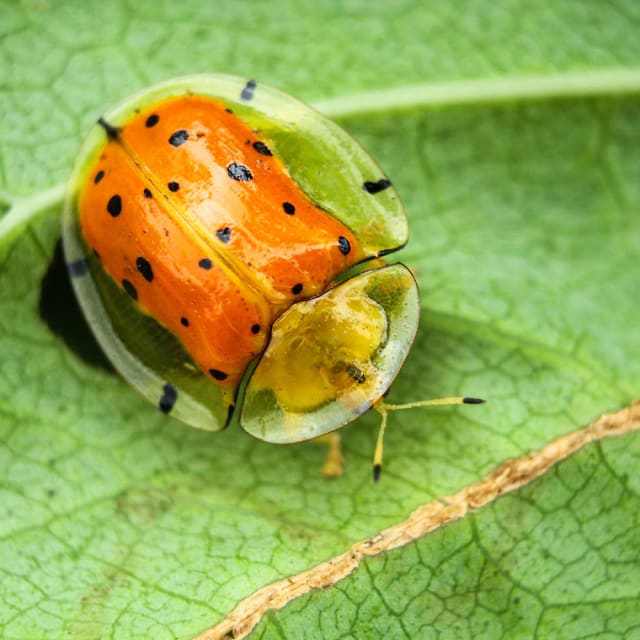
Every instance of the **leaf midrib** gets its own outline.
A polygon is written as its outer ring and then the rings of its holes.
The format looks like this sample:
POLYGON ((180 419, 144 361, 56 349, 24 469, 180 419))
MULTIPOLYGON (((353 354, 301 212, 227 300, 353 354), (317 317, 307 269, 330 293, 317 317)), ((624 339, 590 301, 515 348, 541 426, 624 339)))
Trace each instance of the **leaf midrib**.
POLYGON ((335 119, 342 119, 422 108, 451 107, 465 105, 486 105, 550 99, 565 99, 582 97, 615 96, 631 95, 640 93, 640 67, 556 73, 474 78, 444 82, 429 82, 363 92, 316 101, 312 105, 326 116, 335 119))

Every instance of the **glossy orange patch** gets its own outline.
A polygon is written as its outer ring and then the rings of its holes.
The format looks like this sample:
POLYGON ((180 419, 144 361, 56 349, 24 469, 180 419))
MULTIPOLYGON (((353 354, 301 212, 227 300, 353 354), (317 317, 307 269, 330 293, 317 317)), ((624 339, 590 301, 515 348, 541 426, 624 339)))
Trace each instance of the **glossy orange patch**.
POLYGON ((264 350, 272 322, 296 300, 308 298, 325 290, 333 278, 364 257, 351 231, 330 215, 316 207, 296 185, 267 142, 217 100, 189 95, 165 101, 132 118, 106 146, 90 175, 91 179, 80 196, 80 221, 88 246, 96 251, 106 271, 150 314, 179 337, 200 368, 219 384, 237 383, 254 357, 264 350))

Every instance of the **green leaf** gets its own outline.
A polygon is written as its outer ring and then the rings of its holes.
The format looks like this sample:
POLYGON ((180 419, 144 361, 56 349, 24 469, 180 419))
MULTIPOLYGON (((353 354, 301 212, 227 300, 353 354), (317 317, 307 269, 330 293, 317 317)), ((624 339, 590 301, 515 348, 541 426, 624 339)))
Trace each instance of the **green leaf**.
POLYGON ((624 438, 593 444, 551 470, 543 479, 444 529, 389 554, 366 559, 356 572, 333 589, 301 598, 281 612, 269 614, 251 637, 260 639, 369 637, 416 638, 540 637, 545 638, 635 638, 639 629, 638 585, 640 581, 636 529, 640 520, 639 479, 617 472, 621 462, 637 467, 640 460, 640 433, 624 438))
MULTIPOLYGON (((640 231, 640 41, 637 37, 638 7, 634 1, 559 3, 548 0, 491 2, 316 3, 298 7, 282 2, 80 3, 70 0, 48 3, 0 4, 0 350, 0 636, 9 640, 40 638, 189 638, 221 621, 238 603, 256 590, 343 553, 355 542, 402 521, 418 506, 476 482, 506 459, 537 450, 553 439, 623 407, 640 395, 640 342, 637 337, 640 231), (86 129, 112 102, 153 82, 176 75, 217 70, 257 78, 322 107, 362 141, 387 172, 407 204, 412 239, 399 258, 414 270, 421 287, 424 313, 412 352, 388 399, 391 403, 458 393, 487 397, 485 406, 420 410, 392 415, 386 437, 384 475, 376 487, 368 480, 378 420, 369 414, 344 430, 345 477, 328 483, 317 472, 325 452, 317 444, 271 447, 234 428, 217 435, 190 430, 158 414, 106 368, 84 332, 65 278, 50 276, 40 291, 58 240, 61 190, 86 129)), ((308 620, 307 637, 441 636, 623 636, 638 633, 637 561, 631 536, 638 523, 637 435, 586 448, 534 484, 404 548, 366 561, 351 579, 267 617, 256 637, 291 636, 308 620)))

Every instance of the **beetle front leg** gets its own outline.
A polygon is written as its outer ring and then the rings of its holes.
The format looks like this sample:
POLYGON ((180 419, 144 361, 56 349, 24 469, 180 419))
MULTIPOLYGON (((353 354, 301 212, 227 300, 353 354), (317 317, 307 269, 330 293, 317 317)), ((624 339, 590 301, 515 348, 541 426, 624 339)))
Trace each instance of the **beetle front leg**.
POLYGON ((324 463, 321 468, 321 472, 325 478, 329 479, 338 477, 342 475, 344 466, 344 458, 341 451, 341 442, 340 435, 334 432, 320 436, 314 439, 314 442, 325 443, 328 447, 327 455, 324 463))

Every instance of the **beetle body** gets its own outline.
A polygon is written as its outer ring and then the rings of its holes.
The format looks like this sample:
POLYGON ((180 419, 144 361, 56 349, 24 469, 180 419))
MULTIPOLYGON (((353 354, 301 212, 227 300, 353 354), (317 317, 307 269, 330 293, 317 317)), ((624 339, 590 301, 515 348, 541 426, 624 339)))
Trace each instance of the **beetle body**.
POLYGON ((415 279, 402 264, 370 268, 371 261, 406 244, 408 230, 403 208, 390 182, 362 148, 337 126, 299 101, 268 87, 230 76, 206 75, 178 79, 143 91, 101 118, 84 145, 69 187, 63 226, 65 254, 80 303, 102 347, 124 377, 162 410, 200 429, 219 430, 228 424, 238 404, 239 384, 248 376, 239 422, 252 435, 271 442, 295 442, 328 433, 368 410, 386 391, 402 365, 415 335, 420 310, 415 279))

